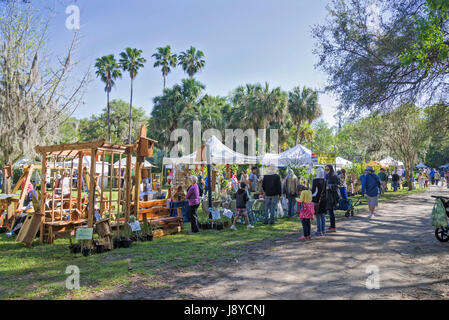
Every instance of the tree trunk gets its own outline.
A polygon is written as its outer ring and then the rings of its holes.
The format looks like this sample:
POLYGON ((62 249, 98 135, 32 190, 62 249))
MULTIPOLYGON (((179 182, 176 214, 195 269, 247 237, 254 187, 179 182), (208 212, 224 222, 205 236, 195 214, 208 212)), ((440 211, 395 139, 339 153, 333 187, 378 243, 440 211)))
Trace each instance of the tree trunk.
POLYGON ((165 92, 166 84, 166 77, 167 76, 163 75, 163 89, 165 92))
POLYGON ((108 119, 107 117, 108 127, 108 138, 109 144, 111 141, 111 135, 110 118, 110 113, 109 96, 109 89, 107 92, 107 115, 108 119))
POLYGON ((295 146, 298 145, 299 132, 300 128, 300 123, 302 122, 298 121, 297 123, 295 143, 295 146))
POLYGON ((132 107, 133 89, 133 78, 131 78, 131 90, 130 103, 129 120, 129 125, 128 140, 128 144, 131 144, 131 132, 132 114, 132 107))

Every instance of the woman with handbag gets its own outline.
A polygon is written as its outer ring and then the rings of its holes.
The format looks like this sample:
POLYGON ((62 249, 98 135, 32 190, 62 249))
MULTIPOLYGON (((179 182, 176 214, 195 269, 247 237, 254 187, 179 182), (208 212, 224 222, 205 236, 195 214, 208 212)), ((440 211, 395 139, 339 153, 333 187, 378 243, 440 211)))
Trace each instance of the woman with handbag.
POLYGON ((336 232, 335 216, 334 212, 334 208, 338 203, 340 199, 339 191, 338 187, 339 187, 340 180, 336 174, 332 165, 326 165, 325 169, 326 173, 326 208, 329 214, 330 222, 330 226, 327 231, 329 233, 336 232))

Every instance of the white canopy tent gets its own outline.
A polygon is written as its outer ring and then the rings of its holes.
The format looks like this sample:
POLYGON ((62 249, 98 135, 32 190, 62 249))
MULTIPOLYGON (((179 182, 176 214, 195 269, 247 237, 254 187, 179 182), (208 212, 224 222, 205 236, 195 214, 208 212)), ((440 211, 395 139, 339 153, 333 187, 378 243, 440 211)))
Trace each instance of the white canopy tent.
MULTIPOLYGON (((258 163, 258 157, 254 156, 248 156, 234 151, 228 147, 223 144, 219 139, 213 136, 206 141, 206 149, 209 148, 210 156, 211 160, 211 164, 219 165, 230 164, 254 164, 258 163)), ((207 161, 196 161, 197 154, 197 150, 191 154, 177 158, 170 158, 166 157, 162 160, 164 165, 193 164, 207 164, 207 161)))
POLYGON ((396 160, 389 156, 389 157, 386 158, 378 162, 383 166, 393 166, 404 167, 404 163, 400 161, 396 160))
POLYGON ((20 167, 25 165, 36 164, 40 164, 40 163, 28 158, 22 158, 13 163, 13 167, 20 167))
POLYGON ((350 161, 340 157, 336 157, 336 166, 337 168, 348 167, 352 166, 353 163, 350 161))
POLYGON ((421 163, 415 166, 415 167, 419 169, 425 169, 429 167, 425 165, 426 164, 421 163))
MULTIPOLYGON (((121 161, 120 161, 115 162, 113 166, 115 170, 120 168, 120 162, 121 162, 121 167, 122 169, 126 168, 126 161, 127 161, 126 157, 124 158, 122 158, 121 161)), ((156 167, 146 160, 145 160, 143 164, 143 168, 149 168, 156 167)), ((131 161, 133 166, 135 167, 136 161, 136 157, 132 157, 132 159, 131 161)))
POLYGON ((260 163, 267 166, 287 167, 288 166, 293 167, 308 166, 312 166, 312 151, 305 147, 300 144, 279 154, 268 153, 260 158, 260 163))

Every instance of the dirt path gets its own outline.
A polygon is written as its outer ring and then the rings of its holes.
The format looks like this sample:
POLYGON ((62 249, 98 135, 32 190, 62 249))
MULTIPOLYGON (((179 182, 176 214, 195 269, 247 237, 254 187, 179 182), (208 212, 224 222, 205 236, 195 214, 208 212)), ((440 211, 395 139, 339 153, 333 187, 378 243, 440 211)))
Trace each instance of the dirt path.
POLYGON ((279 240, 258 244, 242 259, 229 266, 218 266, 206 274, 202 272, 175 272, 163 277, 168 286, 158 289, 149 289, 139 286, 138 282, 124 290, 107 293, 95 298, 112 299, 259 299, 446 299, 449 291, 449 276, 446 271, 449 264, 449 243, 441 243, 434 237, 434 230, 429 223, 429 217, 434 201, 430 194, 449 195, 449 189, 432 186, 429 192, 403 197, 386 204, 380 204, 377 218, 369 219, 364 211, 350 219, 337 221, 338 232, 304 243, 297 242, 298 234, 288 235, 279 240), (367 289, 366 284, 368 276, 367 268, 379 269, 379 289, 367 289))

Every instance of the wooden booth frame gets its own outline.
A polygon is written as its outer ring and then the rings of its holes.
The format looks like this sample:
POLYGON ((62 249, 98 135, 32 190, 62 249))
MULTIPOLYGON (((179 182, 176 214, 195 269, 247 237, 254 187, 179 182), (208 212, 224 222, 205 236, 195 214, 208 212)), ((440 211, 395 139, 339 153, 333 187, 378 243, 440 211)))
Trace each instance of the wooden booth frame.
POLYGON ((42 155, 42 184, 40 192, 40 205, 42 216, 42 222, 40 228, 40 243, 44 242, 44 236, 47 235, 47 243, 53 243, 53 228, 66 232, 85 223, 86 211, 85 204, 82 200, 83 188, 82 179, 85 175, 88 194, 87 227, 93 227, 96 208, 96 203, 100 202, 99 213, 102 219, 108 212, 108 218, 114 217, 115 222, 120 223, 120 214, 124 211, 125 221, 128 221, 131 212, 131 168, 132 154, 137 151, 137 145, 123 145, 108 143, 104 139, 96 141, 48 146, 37 146, 34 150, 42 155), (121 173, 121 160, 124 155, 127 160, 125 169, 125 198, 122 200, 122 176, 114 176, 113 163, 114 155, 119 155, 120 167, 118 172, 121 173), (69 176, 70 186, 70 192, 67 199, 61 191, 58 197, 56 183, 56 175, 58 171, 69 176), (72 185, 75 159, 78 159, 77 170, 78 170, 77 197, 72 197, 72 185), (118 179, 118 195, 117 200, 112 200, 112 188, 114 179, 118 179), (83 163, 83 156, 91 156, 90 170, 89 175, 83 163), (97 163, 101 163, 102 172, 101 183, 97 182, 97 163), (47 174, 49 170, 54 173, 50 179, 52 188, 47 188, 47 174), (103 186, 105 177, 109 182, 109 191, 103 186), (46 207, 46 199, 51 196, 51 208, 46 207), (104 175, 105 165, 109 166, 108 175, 104 175), (106 163, 105 158, 109 154, 111 158, 110 163, 106 163), (55 200, 60 200, 60 205, 55 207, 55 200), (109 199, 105 198, 105 194, 109 194, 109 199), (62 166, 56 165, 62 161, 62 166), (66 168, 66 162, 71 164, 66 168), (112 206, 116 202, 116 209, 112 206), (60 213, 56 218, 55 213, 60 213))

